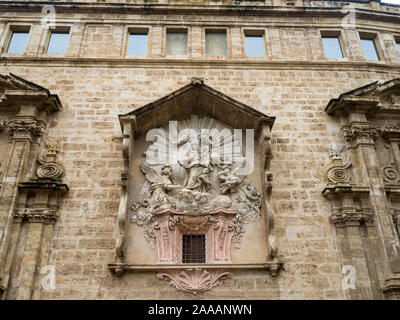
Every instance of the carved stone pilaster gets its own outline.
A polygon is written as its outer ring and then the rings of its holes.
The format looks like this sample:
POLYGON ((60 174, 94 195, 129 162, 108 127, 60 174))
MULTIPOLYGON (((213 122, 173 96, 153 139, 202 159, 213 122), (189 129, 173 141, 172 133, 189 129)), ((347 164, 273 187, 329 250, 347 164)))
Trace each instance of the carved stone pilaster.
MULTIPOLYGON (((336 227, 337 241, 343 264, 352 264, 368 271, 363 275, 367 281, 349 294, 351 298, 362 298, 372 296, 379 299, 386 295, 385 288, 381 288, 382 282, 400 271, 400 261, 398 253, 398 233, 394 229, 394 224, 388 219, 392 209, 388 197, 389 193, 395 203, 399 202, 395 198, 399 188, 400 153, 398 144, 400 140, 400 127, 398 97, 400 96, 400 79, 394 79, 383 83, 378 81, 350 91, 329 102, 325 110, 328 114, 337 118, 342 125, 341 133, 346 145, 350 150, 354 164, 352 171, 354 184, 340 190, 340 186, 323 191, 331 203, 334 210, 330 220, 336 227), (379 263, 374 259, 370 257, 379 257, 379 263), (363 247, 363 252, 358 250, 363 247)), ((390 281, 390 291, 398 294, 400 286, 390 281)))
POLYGON ((335 143, 329 146, 329 153, 332 160, 332 163, 328 165, 326 171, 326 175, 328 182, 327 188, 338 187, 342 188, 345 187, 349 187, 353 184, 351 182, 352 178, 351 173, 349 168, 351 164, 349 161, 344 165, 343 160, 344 155, 347 151, 342 144, 335 143))
POLYGON ((11 142, 7 160, 2 167, 3 180, 0 195, 0 266, 0 284, 6 291, 11 277, 20 283, 13 298, 22 299, 29 299, 34 289, 37 276, 38 264, 45 263, 45 247, 50 243, 53 225, 57 218, 57 211, 62 195, 68 190, 67 186, 60 181, 61 175, 55 159, 56 150, 50 145, 52 140, 48 141, 49 153, 44 167, 37 171, 38 156, 46 128, 51 118, 51 114, 62 109, 59 98, 44 88, 11 74, 5 76, 0 74, 0 89, 2 96, 0 100, 0 107, 10 111, 6 120, 0 124, 0 129, 9 133, 11 142), (14 225, 27 224, 27 238, 19 237, 20 228, 14 228, 14 225), (24 246, 21 241, 30 242, 23 252, 18 252, 15 247, 24 246), (56 170, 51 164, 50 158, 53 158, 56 165, 56 170), (18 269, 13 267, 14 261, 19 261, 18 269), (33 173, 37 172, 37 176, 33 173))

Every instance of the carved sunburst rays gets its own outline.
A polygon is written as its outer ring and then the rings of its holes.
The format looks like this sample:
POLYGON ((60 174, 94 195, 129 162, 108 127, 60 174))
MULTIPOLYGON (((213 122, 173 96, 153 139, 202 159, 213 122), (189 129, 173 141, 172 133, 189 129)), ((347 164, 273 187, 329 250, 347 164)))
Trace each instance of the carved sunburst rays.
POLYGON ((179 165, 178 161, 190 149, 194 152, 198 152, 199 161, 205 164, 217 165, 223 163, 229 163, 236 164, 243 163, 244 159, 242 148, 242 136, 241 129, 235 132, 214 119, 207 117, 192 116, 190 119, 179 121, 170 121, 168 127, 154 129, 149 131, 146 137, 146 141, 152 141, 152 143, 146 151, 146 161, 149 165, 154 166, 158 173, 161 173, 161 168, 166 165, 170 165, 175 176, 184 176, 185 170, 179 165))

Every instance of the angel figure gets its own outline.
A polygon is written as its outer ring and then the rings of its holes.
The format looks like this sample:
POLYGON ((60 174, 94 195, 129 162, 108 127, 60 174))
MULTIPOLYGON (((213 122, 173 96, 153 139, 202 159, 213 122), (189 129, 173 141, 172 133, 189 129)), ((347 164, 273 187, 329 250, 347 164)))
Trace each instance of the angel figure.
POLYGON ((221 194, 226 194, 229 190, 232 194, 236 192, 238 187, 242 182, 243 178, 236 174, 237 171, 246 164, 244 159, 244 161, 241 166, 239 166, 233 169, 231 164, 223 164, 220 166, 222 170, 218 172, 218 180, 221 182, 220 189, 221 194))
POLYGON ((171 180, 172 170, 170 166, 166 165, 162 167, 161 171, 161 175, 152 167, 145 162, 141 166, 141 170, 145 175, 146 179, 151 183, 149 189, 150 193, 147 197, 148 209, 153 213, 160 210, 168 208, 174 207, 174 203, 168 195, 169 191, 181 188, 180 186, 174 184, 171 180))

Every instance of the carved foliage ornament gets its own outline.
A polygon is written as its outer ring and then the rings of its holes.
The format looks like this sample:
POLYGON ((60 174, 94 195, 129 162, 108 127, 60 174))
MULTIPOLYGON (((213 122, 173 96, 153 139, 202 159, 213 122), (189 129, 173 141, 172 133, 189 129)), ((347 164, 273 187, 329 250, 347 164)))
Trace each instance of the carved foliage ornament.
POLYGON ((42 121, 40 121, 29 119, 23 120, 25 119, 15 119, 13 120, 7 121, 2 124, 3 129, 7 130, 10 134, 11 135, 15 133, 16 132, 24 133, 25 134, 29 132, 30 132, 37 136, 41 136, 44 132, 46 127, 46 123, 42 121))
POLYGON ((379 132, 377 128, 367 126, 351 125, 353 126, 343 128, 342 131, 343 139, 347 142, 352 142, 359 138, 370 138, 375 141, 378 137, 379 136, 379 132))
POLYGON ((191 269, 180 270, 165 272, 159 272, 157 275, 158 278, 162 280, 170 280, 170 285, 180 291, 191 293, 195 295, 199 293, 207 291, 219 285, 221 280, 227 279, 232 277, 231 273, 221 270, 208 270, 197 268, 189 268, 191 269))

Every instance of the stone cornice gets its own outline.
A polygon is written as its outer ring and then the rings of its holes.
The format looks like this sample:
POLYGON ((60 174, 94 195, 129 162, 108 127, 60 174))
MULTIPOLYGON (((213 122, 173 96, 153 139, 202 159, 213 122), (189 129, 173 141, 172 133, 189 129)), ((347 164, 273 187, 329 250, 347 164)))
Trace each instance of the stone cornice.
POLYGON ((210 59, 187 59, 149 58, 97 58, 75 57, 48 57, 26 56, 5 56, 3 55, 0 60, 0 65, 11 65, 36 66, 55 66, 78 67, 94 67, 98 66, 115 67, 119 68, 128 67, 152 68, 156 67, 167 68, 183 68, 210 67, 254 69, 301 70, 312 70, 359 71, 382 72, 386 71, 391 74, 396 73, 400 73, 400 64, 387 64, 383 62, 351 61, 346 62, 332 61, 287 61, 280 61, 265 59, 256 60, 242 59, 234 59, 228 58, 224 60, 210 59))
POLYGON ((125 271, 139 271, 144 272, 149 271, 170 270, 194 268, 214 269, 235 270, 262 270, 271 271, 276 269, 279 270, 283 268, 283 262, 266 262, 264 263, 242 264, 155 264, 141 265, 126 263, 114 263, 108 264, 108 269, 114 272, 118 272, 119 269, 125 271))
MULTIPOLYGON (((142 12, 149 13, 182 13, 193 14, 193 10, 197 13, 214 14, 214 13, 231 15, 229 14, 237 15, 239 11, 241 15, 282 15, 303 16, 305 12, 310 15, 316 15, 343 16, 342 10, 342 6, 337 5, 329 6, 331 2, 327 1, 325 6, 303 6, 297 7, 262 5, 247 4, 244 2, 241 4, 232 3, 232 4, 172 4, 147 3, 104 3, 82 2, 57 2, 51 1, 47 2, 41 1, 2 1, 0 4, 0 11, 5 10, 10 11, 10 8, 14 8, 19 11, 41 11, 42 5, 53 5, 58 13, 69 12, 77 12, 84 11, 117 13, 122 11, 124 13, 142 12)), ((348 3, 352 2, 357 4, 356 9, 356 14, 371 15, 379 15, 384 18, 400 18, 398 7, 388 4, 378 4, 377 7, 383 10, 378 10, 372 9, 369 2, 354 1, 346 1, 348 3)))
POLYGON ((331 215, 330 219, 331 223, 335 225, 337 227, 345 227, 349 225, 358 225, 361 223, 371 224, 373 221, 373 215, 369 213, 347 213, 342 212, 338 213, 335 213, 331 215))

